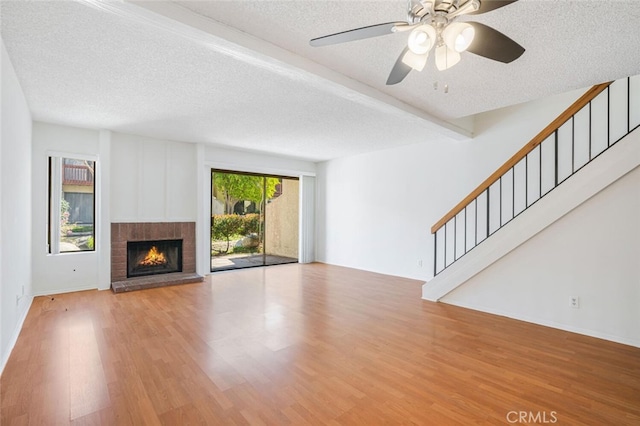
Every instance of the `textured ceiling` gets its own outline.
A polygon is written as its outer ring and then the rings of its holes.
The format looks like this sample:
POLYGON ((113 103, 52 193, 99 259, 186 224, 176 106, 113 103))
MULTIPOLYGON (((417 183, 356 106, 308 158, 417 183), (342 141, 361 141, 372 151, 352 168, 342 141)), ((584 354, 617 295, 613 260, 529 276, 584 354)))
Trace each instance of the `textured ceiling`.
POLYGON ((458 65, 444 72, 437 71, 432 61, 422 72, 412 72, 406 80, 396 86, 385 86, 386 79, 396 59, 406 44, 406 32, 387 36, 319 48, 309 47, 309 39, 327 34, 378 23, 405 20, 406 1, 325 1, 177 2, 186 8, 261 38, 365 83, 445 120, 457 118, 587 86, 614 78, 638 74, 640 70, 640 50, 636 47, 640 39, 640 8, 637 1, 598 0, 560 1, 524 0, 482 15, 468 16, 461 19, 477 21, 491 26, 509 36, 527 49, 523 56, 511 64, 504 64, 466 53, 458 65), (450 92, 434 91, 433 85, 437 81, 441 89, 447 83, 450 92))
POLYGON ((505 8, 472 18, 502 31, 527 48, 524 56, 508 66, 466 53, 457 67, 438 73, 432 63, 421 73, 414 72, 400 85, 385 87, 386 76, 406 41, 401 34, 321 48, 309 47, 309 38, 360 26, 403 19, 405 1, 214 1, 180 2, 163 11, 163 26, 148 18, 158 2, 125 5, 131 13, 121 14, 95 6, 100 2, 92 0, 86 2, 2 1, 2 37, 36 120, 93 128, 103 128, 147 136, 228 146, 314 160, 320 160, 426 141, 447 143, 455 138, 447 127, 438 126, 439 120, 449 120, 582 87, 628 75, 640 74, 639 9, 636 1, 521 1, 505 8), (190 33, 185 23, 201 27, 190 33), (441 90, 445 83, 450 87, 447 95, 441 90), (438 81, 440 90, 434 90, 433 83, 438 81))

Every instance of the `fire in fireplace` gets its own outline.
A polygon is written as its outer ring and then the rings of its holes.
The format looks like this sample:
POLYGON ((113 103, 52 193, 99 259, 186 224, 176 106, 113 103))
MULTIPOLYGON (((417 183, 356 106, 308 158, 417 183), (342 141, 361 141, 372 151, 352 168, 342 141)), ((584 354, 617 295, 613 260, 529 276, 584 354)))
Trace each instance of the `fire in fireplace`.
POLYGON ((165 265, 167 262, 166 258, 163 252, 159 252, 156 247, 157 246, 152 246, 151 248, 143 260, 139 262, 139 265, 144 266, 156 266, 165 265))
POLYGON ((149 275, 163 274, 182 271, 182 240, 159 240, 157 241, 131 241, 127 242, 127 278, 149 275))

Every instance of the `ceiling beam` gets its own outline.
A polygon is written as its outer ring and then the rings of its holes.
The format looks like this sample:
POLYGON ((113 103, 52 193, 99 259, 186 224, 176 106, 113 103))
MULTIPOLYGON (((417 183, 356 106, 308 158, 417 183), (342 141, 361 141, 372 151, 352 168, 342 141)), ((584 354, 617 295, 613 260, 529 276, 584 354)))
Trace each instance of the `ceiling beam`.
POLYGON ((86 4, 133 21, 139 24, 147 24, 190 40, 213 50, 249 64, 292 79, 305 82, 315 88, 389 115, 418 120, 427 125, 433 132, 455 141, 469 140, 473 135, 471 130, 435 117, 420 109, 399 100, 372 87, 330 69, 313 61, 246 33, 196 13, 172 2, 124 1, 79 0, 86 4))

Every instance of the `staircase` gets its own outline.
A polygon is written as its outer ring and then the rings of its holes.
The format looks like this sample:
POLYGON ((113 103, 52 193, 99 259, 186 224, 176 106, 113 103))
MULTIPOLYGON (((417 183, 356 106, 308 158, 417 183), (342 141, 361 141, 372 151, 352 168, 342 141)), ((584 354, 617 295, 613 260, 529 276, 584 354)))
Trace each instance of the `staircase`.
POLYGON ((435 224, 431 230, 434 237, 434 278, 423 286, 423 299, 438 301, 455 289, 466 282, 626 174, 640 165, 640 75, 594 86, 551 123, 435 224))

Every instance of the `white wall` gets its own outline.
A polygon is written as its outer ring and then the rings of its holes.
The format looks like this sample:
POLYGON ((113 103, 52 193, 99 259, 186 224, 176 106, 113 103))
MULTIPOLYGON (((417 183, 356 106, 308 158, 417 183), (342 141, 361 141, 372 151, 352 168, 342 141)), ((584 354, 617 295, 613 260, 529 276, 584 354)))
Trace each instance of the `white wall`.
MULTIPOLYGON (((99 274, 99 264, 104 247, 96 234, 97 250, 92 252, 65 253, 52 255, 48 253, 47 242, 48 202, 48 157, 52 155, 96 159, 96 198, 101 196, 100 182, 108 179, 108 168, 100 161, 100 131, 76 128, 39 122, 34 122, 33 128, 32 175, 32 224, 33 234, 32 238, 33 284, 34 295, 41 295, 100 288, 101 281, 99 274)), ((96 209, 96 233, 103 232, 108 225, 108 219, 96 209)))
POLYGON ((449 170, 462 165, 459 145, 434 143, 413 145, 352 157, 329 161, 318 165, 316 205, 317 222, 316 241, 317 259, 322 262, 388 274, 422 279, 426 279, 431 269, 430 264, 432 250, 429 229, 437 214, 447 206, 446 193, 454 187, 459 194, 462 181, 454 179, 447 184, 446 176, 449 170), (418 266, 418 260, 422 260, 422 267, 418 266))
POLYGON ((450 171, 451 178, 464 180, 466 189, 460 194, 452 194, 446 209, 441 212, 439 219, 496 170, 576 100, 589 89, 585 88, 547 98, 495 110, 480 114, 475 117, 474 139, 468 142, 463 143, 464 166, 457 170, 450 171))
POLYGON ((640 347, 640 190, 640 166, 626 175, 562 218, 443 298, 443 302, 471 308, 620 342, 640 347), (577 310, 570 307, 570 296, 579 296, 580 306, 577 310))
POLYGON ((224 148, 211 146, 205 146, 204 160, 207 166, 225 170, 251 172, 287 176, 298 177, 304 175, 314 176, 316 172, 316 165, 312 162, 290 158, 272 155, 224 148))
POLYGON ((305 161, 196 144, 178 142, 124 134, 113 132, 111 139, 110 164, 111 187, 110 216, 112 222, 155 222, 196 221, 197 272, 202 275, 210 273, 209 233, 211 188, 210 171, 212 167, 230 170, 277 174, 289 176, 314 175, 315 164, 305 161))
POLYGON ((108 289, 110 285, 110 222, 196 221, 196 146, 192 144, 173 142, 116 133, 35 122, 33 129, 33 180, 32 184, 33 226, 32 247, 34 295, 50 294, 91 289, 108 289), (96 172, 96 251, 50 255, 47 251, 48 183, 48 159, 50 155, 97 159, 96 172))
POLYGON ((1 65, 1 102, 0 165, 0 313, 0 372, 2 371, 18 336, 32 299, 31 254, 31 144, 32 118, 25 98, 5 47, 2 42, 1 65))
POLYGON ((298 258, 300 263, 310 263, 316 261, 316 180, 314 176, 301 176, 299 181, 300 189, 300 205, 299 209, 301 213, 299 224, 299 256, 298 258))
POLYGON ((198 175, 198 170, 210 170, 210 166, 204 167, 205 162, 238 170, 265 171, 276 172, 293 176, 311 174, 316 170, 313 163, 209 147, 194 144, 170 141, 105 131, 82 129, 44 123, 35 123, 33 138, 33 225, 32 250, 34 282, 34 294, 49 294, 97 288, 108 289, 110 285, 110 222, 151 222, 196 221, 198 226, 197 243, 198 250, 197 267, 200 274, 209 273, 208 242, 208 201, 211 195, 204 195, 200 200, 198 194, 210 194, 210 180, 204 173, 198 175), (49 255, 46 248, 47 198, 47 159, 50 154, 75 156, 92 156, 98 159, 96 183, 99 228, 100 238, 96 237, 98 251, 49 255))
POLYGON ((112 194, 110 212, 112 222, 187 222, 196 220, 197 198, 197 167, 196 154, 197 146, 193 144, 169 141, 117 133, 113 133, 111 144, 111 190, 112 194))
POLYGON ((470 141, 453 143, 447 141, 418 144, 325 162, 318 165, 317 259, 323 262, 383 273, 425 280, 433 276, 433 240, 429 230, 431 226, 582 94, 582 90, 478 115, 475 120, 476 137, 470 141))

